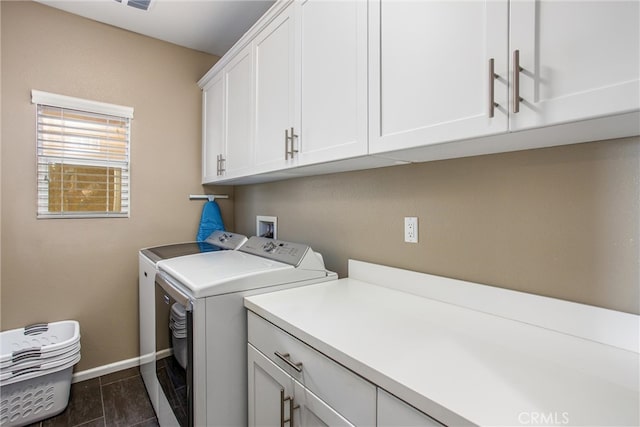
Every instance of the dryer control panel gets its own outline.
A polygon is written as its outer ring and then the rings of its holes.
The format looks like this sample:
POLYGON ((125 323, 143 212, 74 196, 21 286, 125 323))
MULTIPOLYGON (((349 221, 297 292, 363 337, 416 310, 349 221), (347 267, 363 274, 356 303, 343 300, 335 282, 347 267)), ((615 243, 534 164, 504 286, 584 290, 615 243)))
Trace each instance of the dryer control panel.
POLYGON ((263 257, 295 266, 298 266, 309 250, 309 246, 302 244, 271 239, 263 237, 254 236, 249 238, 247 242, 239 248, 240 251, 263 257))

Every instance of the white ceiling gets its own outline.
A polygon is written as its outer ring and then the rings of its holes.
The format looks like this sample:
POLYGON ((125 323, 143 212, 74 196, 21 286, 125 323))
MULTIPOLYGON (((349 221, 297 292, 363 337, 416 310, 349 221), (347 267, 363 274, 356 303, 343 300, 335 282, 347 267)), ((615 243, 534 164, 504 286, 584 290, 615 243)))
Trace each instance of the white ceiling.
POLYGON ((40 3, 97 21, 186 47, 216 55, 222 56, 258 19, 274 2, 274 0, 152 0, 149 8, 146 12, 127 5, 125 0, 121 3, 115 0, 35 0, 40 3))

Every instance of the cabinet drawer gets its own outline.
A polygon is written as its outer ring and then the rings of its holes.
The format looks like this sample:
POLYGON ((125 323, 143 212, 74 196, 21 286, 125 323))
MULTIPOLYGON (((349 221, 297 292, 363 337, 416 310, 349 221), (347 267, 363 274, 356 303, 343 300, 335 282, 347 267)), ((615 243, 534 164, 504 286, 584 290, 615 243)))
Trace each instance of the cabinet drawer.
POLYGON ((311 391, 354 425, 376 425, 376 387, 367 381, 262 318, 249 311, 248 316, 248 341, 268 358, 311 391), (287 354, 289 360, 292 364, 303 363, 299 366, 300 372, 276 355, 276 351, 283 356, 287 354))

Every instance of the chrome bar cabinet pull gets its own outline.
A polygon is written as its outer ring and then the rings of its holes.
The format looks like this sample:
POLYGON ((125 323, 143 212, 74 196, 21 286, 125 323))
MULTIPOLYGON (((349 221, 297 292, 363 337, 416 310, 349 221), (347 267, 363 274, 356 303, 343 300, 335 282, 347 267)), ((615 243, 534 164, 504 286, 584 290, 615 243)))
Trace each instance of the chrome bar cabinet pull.
POLYGON ((289 139, 288 129, 285 129, 285 160, 288 160, 289 153, 289 149, 288 146, 290 138, 289 139))
POLYGON ((298 150, 294 149, 294 138, 296 138, 299 136, 294 133, 294 128, 292 127, 291 126, 290 130, 285 130, 285 160, 289 160, 289 157, 294 158, 294 153, 298 153, 298 150), (289 150, 289 142, 291 147, 289 150), (289 134, 290 131, 290 135, 289 134))
POLYGON ((226 161, 221 153, 218 155, 217 156, 217 176, 219 176, 223 175, 225 171, 224 162, 226 161))
POLYGON ((296 363, 291 361, 289 353, 285 353, 283 354, 277 351, 274 354, 288 365, 294 369, 298 372, 302 372, 302 366, 303 366, 302 362, 296 363))
POLYGON ((517 49, 513 51, 513 113, 519 113, 520 102, 523 100, 520 96, 520 73, 524 69, 520 66, 519 55, 519 50, 517 49))
POLYGON ((284 427, 284 424, 288 422, 290 427, 294 427, 294 410, 299 408, 299 405, 295 405, 293 397, 289 396, 285 397, 284 394, 285 391, 282 387, 280 390, 280 427, 284 427), (285 402, 289 401, 289 418, 285 419, 285 402))
POLYGON ((495 80, 500 76, 495 73, 494 67, 494 58, 490 58, 489 61, 489 115, 488 113, 489 118, 494 118, 495 107, 499 107, 499 104, 495 102, 495 80))

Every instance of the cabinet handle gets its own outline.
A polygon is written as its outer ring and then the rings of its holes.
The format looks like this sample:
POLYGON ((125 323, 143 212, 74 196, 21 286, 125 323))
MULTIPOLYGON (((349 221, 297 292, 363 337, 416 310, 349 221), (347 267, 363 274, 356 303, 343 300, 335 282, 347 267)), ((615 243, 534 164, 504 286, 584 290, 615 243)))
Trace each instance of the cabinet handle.
POLYGON ((218 154, 220 155, 217 155, 217 176, 220 176, 224 174, 225 170, 225 169, 223 165, 225 161, 225 160, 222 154, 218 154))
POLYGON ((280 394, 280 426, 284 427, 284 424, 288 422, 290 427, 294 427, 294 410, 299 408, 299 405, 294 405, 294 398, 289 396, 285 397, 284 394, 285 390, 281 387, 280 394), (285 420, 285 402, 289 400, 289 418, 285 420))
POLYGON ((288 160, 289 151, 288 147, 289 141, 288 129, 285 129, 285 160, 288 160))
POLYGON ((495 102, 495 81, 500 75, 495 74, 494 67, 494 58, 490 58, 489 61, 489 115, 488 113, 489 118, 494 118, 495 107, 499 107, 499 104, 495 102))
POLYGON ((519 50, 517 49, 513 51, 513 113, 519 113, 520 102, 523 100, 520 96, 520 73, 523 69, 520 67, 519 54, 519 50))
POLYGON ((289 160, 289 156, 290 156, 292 160, 294 157, 294 153, 299 153, 297 152, 299 151, 294 149, 294 138, 298 138, 298 135, 294 134, 294 129, 292 126, 290 129, 290 136, 289 134, 289 130, 285 130, 285 160, 289 160), (289 142, 291 145, 291 149, 289 149, 289 142))
POLYGON ((291 127, 291 157, 293 160, 294 154, 294 153, 298 153, 298 150, 294 148, 294 139, 299 137, 297 136, 299 135, 294 134, 294 129, 295 128, 291 127))
POLYGON ((290 355, 289 353, 285 353, 283 354, 277 351, 274 354, 288 365, 294 369, 298 372, 302 372, 302 366, 303 366, 302 362, 296 363, 292 362, 290 359, 290 355))
POLYGON ((220 158, 220 175, 224 175, 224 174, 226 171, 226 157, 225 159, 221 153, 220 158))

